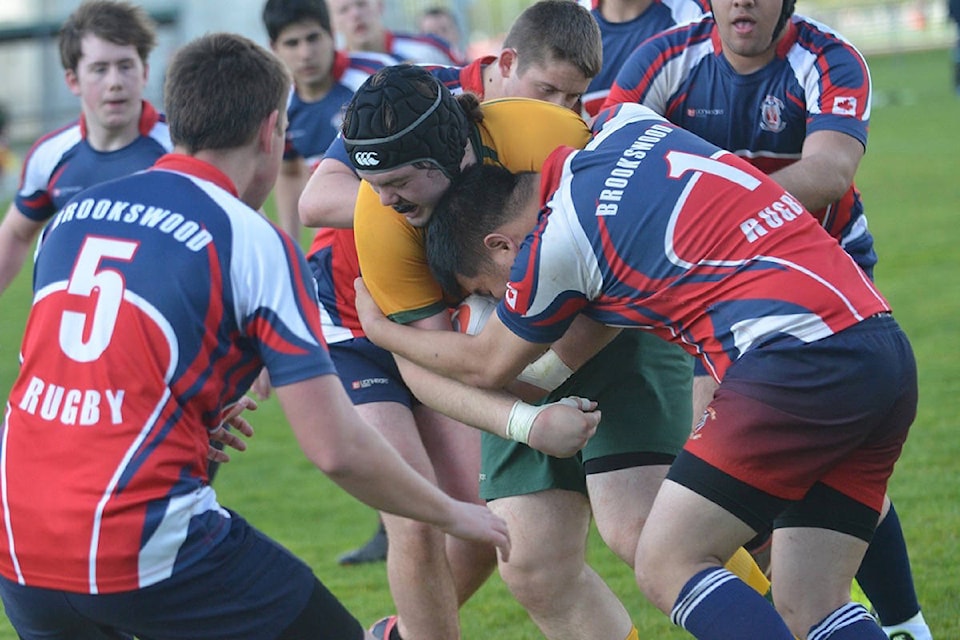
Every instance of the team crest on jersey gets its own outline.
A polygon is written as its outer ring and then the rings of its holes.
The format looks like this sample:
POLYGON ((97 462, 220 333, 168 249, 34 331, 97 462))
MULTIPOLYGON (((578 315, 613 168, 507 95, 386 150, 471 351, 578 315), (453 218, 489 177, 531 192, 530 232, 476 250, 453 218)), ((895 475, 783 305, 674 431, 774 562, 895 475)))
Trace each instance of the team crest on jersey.
POLYGON ((761 129, 769 132, 778 133, 785 129, 786 123, 782 116, 784 105, 783 101, 775 96, 768 94, 764 99, 761 105, 761 120, 760 125, 761 129))
POLYGON ((510 309, 515 311, 517 306, 518 298, 518 292, 514 287, 512 283, 507 283, 505 295, 505 300, 506 304, 510 309))
POLYGON ((833 101, 832 113, 837 115, 854 116, 856 115, 857 105, 857 101, 856 97, 848 96, 836 96, 833 101))

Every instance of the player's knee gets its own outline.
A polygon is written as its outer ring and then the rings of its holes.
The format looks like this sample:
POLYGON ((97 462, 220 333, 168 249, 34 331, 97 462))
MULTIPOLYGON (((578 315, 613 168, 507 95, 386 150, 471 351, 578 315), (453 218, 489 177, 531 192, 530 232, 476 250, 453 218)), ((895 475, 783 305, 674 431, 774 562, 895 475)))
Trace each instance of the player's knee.
POLYGON ((569 586, 576 584, 585 564, 584 556, 564 555, 559 554, 549 557, 539 554, 515 557, 512 549, 510 562, 501 564, 499 570, 501 577, 513 595, 528 611, 544 609, 552 604, 562 600, 559 596, 569 586))

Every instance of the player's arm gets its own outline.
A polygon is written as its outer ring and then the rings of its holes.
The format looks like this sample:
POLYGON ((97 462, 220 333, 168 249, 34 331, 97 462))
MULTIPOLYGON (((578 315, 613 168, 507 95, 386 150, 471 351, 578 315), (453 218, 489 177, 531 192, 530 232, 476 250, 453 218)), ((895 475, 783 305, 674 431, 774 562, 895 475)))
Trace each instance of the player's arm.
POLYGON ((502 388, 519 375, 526 365, 541 355, 550 345, 528 342, 515 335, 502 324, 494 313, 478 335, 470 336, 449 330, 432 330, 399 324, 387 319, 371 297, 360 278, 355 283, 357 293, 356 302, 358 314, 367 337, 380 346, 435 373, 456 379, 468 385, 491 389, 502 388))
POLYGON ((285 231, 295 240, 299 241, 300 227, 300 222, 297 208, 300 195, 307 182, 308 173, 305 163, 302 158, 296 157, 283 160, 275 185, 274 193, 279 225, 285 231))
POLYGON ((575 317, 570 326, 561 338, 552 344, 550 348, 556 355, 571 371, 575 371, 585 364, 604 348, 620 333, 621 329, 604 325, 580 314, 575 317))
POLYGON ((863 144, 853 136, 837 131, 821 130, 812 133, 805 138, 800 160, 769 175, 795 197, 810 211, 818 211, 840 199, 850 187, 865 151, 863 144))
POLYGON ((342 488, 361 501, 379 510, 429 523, 452 535, 498 546, 506 559, 509 552, 509 538, 505 523, 483 506, 454 500, 405 463, 393 447, 358 415, 335 375, 330 374, 312 378, 276 388, 276 394, 301 448, 310 461, 342 488))
POLYGON ((360 184, 360 180, 351 167, 337 158, 325 157, 320 163, 309 178, 299 200, 299 214, 301 222, 308 227, 324 227, 353 228, 354 210, 360 184))
MULTIPOLYGON (((518 396, 531 402, 539 400, 549 391, 526 384, 527 394, 520 395, 513 385, 510 389, 511 393, 473 387, 425 369, 402 357, 394 355, 401 375, 413 394, 427 406, 456 420, 504 438, 521 441, 542 452, 557 457, 569 457, 581 449, 595 432, 600 416, 595 403, 582 399, 570 402, 563 401, 535 407, 518 400, 518 396)), ((448 316, 442 313, 412 323, 411 328, 422 333, 441 332, 452 333, 448 316)))
POLYGON ((0 294, 2 294, 20 271, 32 247, 33 243, 45 223, 39 222, 26 217, 15 205, 11 204, 3 220, 0 224, 0 294))

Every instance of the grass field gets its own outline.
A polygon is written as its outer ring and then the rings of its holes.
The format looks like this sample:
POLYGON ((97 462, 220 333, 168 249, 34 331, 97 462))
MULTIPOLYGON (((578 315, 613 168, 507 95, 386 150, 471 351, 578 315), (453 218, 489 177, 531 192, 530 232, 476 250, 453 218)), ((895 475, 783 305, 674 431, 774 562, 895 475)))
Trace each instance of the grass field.
MULTIPOLYGON (((949 54, 944 50, 902 56, 870 58, 876 94, 868 151, 858 175, 880 258, 876 282, 892 302, 896 315, 912 340, 920 366, 920 412, 890 487, 908 538, 917 586, 926 617, 938 640, 960 639, 960 479, 960 439, 956 431, 960 417, 960 334, 956 329, 960 311, 960 281, 958 266, 960 183, 957 160, 960 123, 960 101, 950 90, 949 54)), ((309 562, 321 578, 366 625, 392 611, 383 565, 342 568, 335 564, 337 554, 365 540, 375 525, 374 513, 345 494, 313 469, 296 447, 274 400, 266 401, 252 418, 258 430, 248 454, 240 455, 222 471, 216 483, 222 503, 233 508, 309 562)), ((495 575, 462 610, 463 636, 466 640, 493 638, 522 640, 542 637, 495 575)), ((689 637, 643 601, 634 584, 631 572, 605 549, 594 531, 590 540, 590 561, 626 603, 644 639, 689 637)), ((19 343, 29 303, 30 271, 28 266, 0 301, 0 392, 5 396, 16 374, 19 343)), ((0 640, 17 638, 4 618, 0 620, 0 640)))

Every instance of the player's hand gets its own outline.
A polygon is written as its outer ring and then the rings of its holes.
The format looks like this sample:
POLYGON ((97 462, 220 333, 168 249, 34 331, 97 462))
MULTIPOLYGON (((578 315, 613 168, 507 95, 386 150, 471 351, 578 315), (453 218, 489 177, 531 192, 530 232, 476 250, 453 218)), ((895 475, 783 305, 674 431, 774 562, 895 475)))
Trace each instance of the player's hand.
POLYGON ((362 278, 358 277, 354 282, 356 297, 355 303, 357 314, 363 328, 364 332, 370 340, 376 343, 377 337, 377 329, 383 322, 389 322, 386 317, 373 299, 365 285, 362 278))
MULTIPOLYGON (((259 408, 255 400, 247 396, 242 396, 236 403, 224 409, 221 415, 221 422, 216 428, 208 432, 210 440, 222 443, 226 446, 241 452, 246 450, 247 446, 246 441, 239 437, 238 433, 246 437, 252 437, 254 433, 253 426, 241 414, 247 410, 253 411, 259 408)), ((221 463, 230 462, 230 456, 223 450, 210 446, 208 450, 208 459, 221 463)))
POLYGON ((483 505, 453 500, 454 507, 450 513, 451 521, 438 527, 449 534, 462 539, 491 544, 497 547, 503 561, 508 561, 510 553, 510 540, 508 528, 506 522, 483 505))
POLYGON ((542 407, 534 420, 527 442, 529 446, 554 457, 569 457, 576 454, 596 432, 601 416, 596 402, 583 398, 572 396, 542 407))
POLYGON ((263 401, 269 399, 272 391, 272 386, 267 368, 263 367, 251 387, 251 390, 259 401, 263 401))

